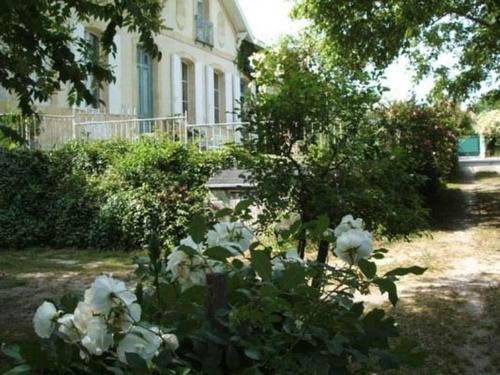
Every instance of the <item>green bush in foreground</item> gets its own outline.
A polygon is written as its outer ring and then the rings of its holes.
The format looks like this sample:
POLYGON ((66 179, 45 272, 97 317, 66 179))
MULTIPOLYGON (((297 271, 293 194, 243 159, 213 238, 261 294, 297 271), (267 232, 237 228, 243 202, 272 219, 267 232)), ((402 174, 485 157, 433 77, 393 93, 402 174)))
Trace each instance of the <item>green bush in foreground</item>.
POLYGON ((398 300, 395 283, 399 277, 412 273, 420 274, 426 270, 418 267, 399 268, 378 276, 374 259, 382 259, 387 250, 373 250, 371 234, 364 230, 364 222, 349 215, 335 228, 322 234, 335 248, 334 254, 344 262, 332 266, 301 260, 296 251, 285 252, 267 247, 254 238, 251 230, 234 217, 227 218, 211 227, 198 219, 193 221, 188 230, 189 234, 172 252, 161 250, 155 237, 150 238, 149 257, 138 259, 137 275, 140 281, 134 293, 128 290, 124 283, 105 275, 99 276, 85 293, 83 300, 74 296, 65 296, 58 302, 45 301, 38 309, 34 318, 34 328, 41 342, 3 346, 4 352, 18 363, 8 374, 42 373, 47 374, 365 374, 406 366, 418 367, 423 357, 415 345, 404 339, 393 341, 399 334, 396 322, 381 309, 366 310, 363 302, 355 302, 355 293, 367 295, 373 287, 387 294, 394 305, 398 300))
POLYGON ((158 233, 162 243, 174 242, 184 235, 188 219, 195 214, 202 214, 206 211, 207 191, 205 184, 210 176, 225 163, 226 158, 223 152, 201 152, 197 149, 160 139, 143 139, 138 142, 110 141, 91 143, 71 143, 51 152, 30 151, 23 149, 6 150, 0 148, 0 248, 21 248, 32 246, 121 249, 135 249, 144 245, 150 233, 154 231, 158 233))

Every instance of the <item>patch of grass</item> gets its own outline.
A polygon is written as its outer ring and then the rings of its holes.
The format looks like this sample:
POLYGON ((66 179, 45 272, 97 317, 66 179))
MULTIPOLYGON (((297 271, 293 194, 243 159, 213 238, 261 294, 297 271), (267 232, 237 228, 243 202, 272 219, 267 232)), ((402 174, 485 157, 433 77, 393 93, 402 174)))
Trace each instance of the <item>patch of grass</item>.
POLYGON ((478 172, 474 175, 475 179, 480 180, 490 178, 499 177, 499 174, 495 171, 480 171, 482 172, 478 172))
POLYGON ((55 274, 69 272, 76 272, 87 275, 94 274, 98 274, 102 272, 121 272, 132 269, 134 255, 142 255, 142 252, 130 253, 105 252, 74 250, 66 250, 30 249, 32 250, 12 251, 4 251, 0 252, 1 256, 0 263, 0 273, 7 273, 13 275, 18 275, 36 273, 46 273, 55 274))

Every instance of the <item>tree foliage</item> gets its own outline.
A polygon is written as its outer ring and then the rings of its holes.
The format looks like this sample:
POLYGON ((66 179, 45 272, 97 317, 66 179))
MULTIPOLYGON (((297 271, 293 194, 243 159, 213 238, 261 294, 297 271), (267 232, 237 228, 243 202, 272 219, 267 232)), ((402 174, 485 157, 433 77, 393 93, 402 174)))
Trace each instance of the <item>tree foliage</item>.
POLYGON ((32 114, 35 101, 45 102, 65 85, 70 87, 69 102, 78 104, 84 101, 90 104, 96 104, 96 100, 86 83, 91 76, 98 84, 114 82, 112 67, 108 65, 107 55, 117 53, 113 39, 118 29, 122 28, 130 32, 138 33, 140 44, 154 57, 160 57, 160 52, 154 41, 154 35, 162 29, 161 13, 163 8, 163 0, 120 0, 104 1, 82 0, 4 0, 0 6, 0 86, 17 96, 20 108, 24 114, 32 114), (96 56, 89 42, 74 33, 77 22, 85 23, 91 21, 103 22, 105 28, 100 38, 100 55, 96 56))
POLYGON ((293 12, 294 16, 312 19, 313 28, 326 38, 330 54, 336 64, 342 65, 352 70, 363 70, 368 69, 380 72, 402 54, 411 57, 417 69, 417 79, 429 74, 433 74, 437 77, 436 90, 445 91, 460 100, 481 87, 481 83, 488 82, 498 90, 498 83, 494 82, 500 70, 500 2, 493 0, 433 0, 417 1, 395 0, 388 1, 308 0, 296 0, 296 5, 293 12), (437 58, 443 53, 453 53, 457 58, 457 63, 453 68, 436 65, 437 58))
MULTIPOLYGON (((263 51, 252 58, 255 82, 260 88, 258 93, 245 101, 245 115, 251 123, 245 130, 248 134, 244 150, 240 150, 239 163, 251 171, 250 178, 256 187, 249 192, 264 209, 259 221, 267 229, 280 213, 289 211, 298 214, 302 222, 311 222, 326 217, 334 223, 350 212, 359 212, 365 219, 369 226, 388 236, 406 235, 425 225, 425 213, 417 189, 422 180, 413 173, 412 162, 397 144, 389 144, 386 140, 390 133, 381 131, 373 122, 369 115, 379 97, 377 87, 368 86, 329 66, 325 68, 322 55, 315 52, 315 46, 309 41, 285 40, 275 48, 263 51), (405 187, 407 194, 401 195, 401 186, 405 187)), ((305 227, 298 240, 300 252, 303 253, 307 231, 305 227)), ((327 248, 320 248, 318 260, 324 260, 327 248)), ((320 240, 320 247, 327 244, 320 240)))

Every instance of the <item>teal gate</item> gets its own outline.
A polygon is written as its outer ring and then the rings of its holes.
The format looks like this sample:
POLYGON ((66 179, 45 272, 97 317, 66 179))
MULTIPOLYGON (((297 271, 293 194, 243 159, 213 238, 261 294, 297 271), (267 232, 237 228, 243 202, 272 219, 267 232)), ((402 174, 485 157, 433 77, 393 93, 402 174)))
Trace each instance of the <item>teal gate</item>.
POLYGON ((480 154, 480 139, 479 135, 475 135, 471 136, 465 137, 460 138, 459 142, 458 151, 459 156, 479 156, 480 154))

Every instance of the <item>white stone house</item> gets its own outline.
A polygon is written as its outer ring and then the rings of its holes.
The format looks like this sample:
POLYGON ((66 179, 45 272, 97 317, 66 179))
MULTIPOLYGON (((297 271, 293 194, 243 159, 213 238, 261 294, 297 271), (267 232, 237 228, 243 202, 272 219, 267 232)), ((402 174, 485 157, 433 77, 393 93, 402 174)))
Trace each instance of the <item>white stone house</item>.
MULTIPOLYGON (((45 140, 41 134, 41 143, 45 142, 51 146, 85 134, 105 138, 119 134, 128 136, 150 131, 153 127, 173 128, 174 124, 164 122, 174 117, 185 116, 185 123, 194 125, 232 124, 240 122, 237 114, 243 92, 248 89, 248 83, 238 70, 236 63, 239 46, 243 41, 254 42, 249 26, 237 0, 167 0, 163 12, 164 24, 168 28, 155 38, 163 58, 156 62, 140 47, 138 35, 119 30, 115 38, 118 54, 109 57, 109 63, 113 66, 116 82, 93 92, 104 104, 94 108, 83 105, 76 109, 68 104, 66 89, 54 95, 47 103, 39 103, 38 110, 46 116, 42 125, 50 136, 45 140), (161 119, 161 121, 138 122, 133 119, 161 119)), ((96 22, 77 25, 75 32, 78 36, 84 36, 98 48, 98 40, 105 26, 96 22)), ((0 112, 7 112, 15 107, 15 100, 4 92, 0 96, 0 112)))

